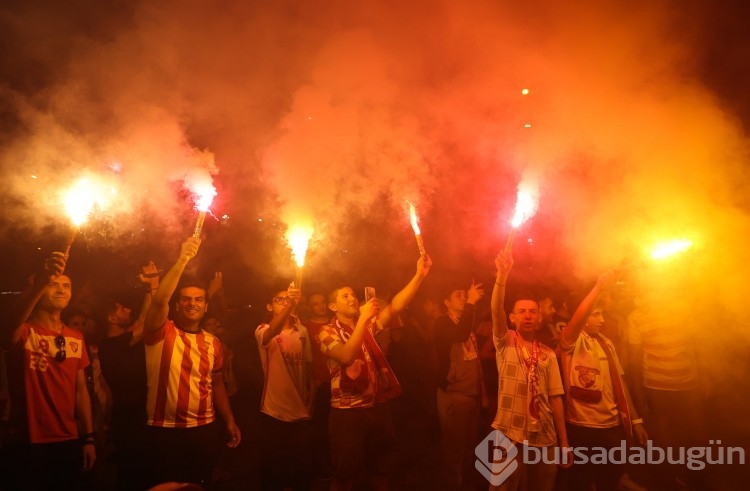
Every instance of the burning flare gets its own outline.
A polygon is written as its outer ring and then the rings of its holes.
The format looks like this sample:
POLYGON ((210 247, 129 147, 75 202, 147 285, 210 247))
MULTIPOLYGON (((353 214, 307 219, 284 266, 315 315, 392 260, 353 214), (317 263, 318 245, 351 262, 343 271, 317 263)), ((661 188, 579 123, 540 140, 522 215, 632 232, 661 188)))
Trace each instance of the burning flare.
POLYGON ((292 257, 295 261, 298 267, 296 280, 295 284, 296 288, 301 289, 302 271, 311 236, 314 230, 312 226, 306 226, 297 224, 288 228, 286 236, 289 246, 292 251, 292 257))
POLYGON ((313 228, 300 225, 296 225, 289 228, 286 235, 289 246, 292 251, 292 255, 298 267, 302 268, 304 264, 306 254, 311 236, 313 232, 313 228))
POLYGON ((535 183, 527 182, 521 182, 518 186, 516 207, 511 222, 511 231, 506 242, 505 250, 509 252, 512 247, 513 241, 518 228, 536 213, 538 206, 538 190, 535 183))
POLYGON ((199 212, 194 231, 193 237, 200 238, 206 214, 209 210, 213 199, 217 194, 215 187, 210 183, 200 183, 195 185, 194 185, 191 191, 194 195, 195 207, 199 212))
POLYGON ((108 193, 106 185, 100 182, 95 182, 91 177, 82 177, 77 181, 66 191, 63 194, 62 200, 67 214, 73 226, 71 233, 64 252, 66 256, 68 255, 79 229, 87 220, 94 207, 105 208, 109 202, 111 195, 115 193, 115 189, 110 187, 108 193))
POLYGON ((657 260, 665 259, 688 249, 692 247, 693 243, 687 239, 675 239, 659 243, 651 250, 651 258, 657 260))
POLYGON ((413 204, 407 201, 409 206, 410 214, 410 222, 415 235, 419 251, 421 256, 424 257, 426 253, 423 240, 419 226, 416 212, 415 208, 413 204))

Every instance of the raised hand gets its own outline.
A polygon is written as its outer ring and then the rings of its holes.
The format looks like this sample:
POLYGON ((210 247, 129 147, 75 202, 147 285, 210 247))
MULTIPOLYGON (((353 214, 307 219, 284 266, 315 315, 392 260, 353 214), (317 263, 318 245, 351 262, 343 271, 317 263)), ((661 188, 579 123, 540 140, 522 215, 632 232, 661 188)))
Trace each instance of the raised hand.
POLYGON ((186 262, 190 260, 196 256, 200 246, 201 240, 190 236, 181 244, 180 259, 186 262))
POLYGON ((483 297, 485 293, 482 283, 476 283, 475 284, 473 280, 471 285, 467 291, 467 303, 474 304, 483 297))

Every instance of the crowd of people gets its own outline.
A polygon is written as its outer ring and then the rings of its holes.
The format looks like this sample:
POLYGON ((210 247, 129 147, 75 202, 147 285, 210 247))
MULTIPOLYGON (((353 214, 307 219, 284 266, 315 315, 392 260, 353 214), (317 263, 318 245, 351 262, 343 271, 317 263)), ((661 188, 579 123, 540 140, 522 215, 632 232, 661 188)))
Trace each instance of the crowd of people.
POLYGON ((351 285, 341 284, 327 292, 302 292, 293 282, 268 292, 266 318, 251 328, 227 311, 221 272, 206 284, 184 273, 198 252, 201 240, 191 237, 183 242, 176 262, 162 275, 152 262, 142 268, 143 299, 139 309, 117 298, 100 299, 99 315, 69 308, 74 282, 65 273, 67 257, 58 251, 49 256, 14 307, 4 314, 0 337, 2 358, 0 489, 115 489, 119 490, 180 489, 344 490, 355 489, 536 490, 707 489, 707 474, 678 465, 631 466, 617 463, 575 463, 572 448, 616 448, 622 445, 690 446, 694 441, 705 447, 704 387, 689 329, 676 329, 674 310, 644 290, 627 304, 611 293, 623 270, 604 272, 587 293, 556 298, 538 290, 506 289, 513 266, 512 252, 502 249, 494 260, 498 271, 487 303, 483 284, 441 285, 443 294, 434 298, 418 293, 433 266, 429 255, 419 257, 412 278, 387 301, 374 295, 361 299, 351 285), (483 457, 509 471, 490 480, 478 470, 483 457), (542 457, 533 463, 524 460, 531 451, 542 457), (483 447, 489 434, 496 438, 483 447))

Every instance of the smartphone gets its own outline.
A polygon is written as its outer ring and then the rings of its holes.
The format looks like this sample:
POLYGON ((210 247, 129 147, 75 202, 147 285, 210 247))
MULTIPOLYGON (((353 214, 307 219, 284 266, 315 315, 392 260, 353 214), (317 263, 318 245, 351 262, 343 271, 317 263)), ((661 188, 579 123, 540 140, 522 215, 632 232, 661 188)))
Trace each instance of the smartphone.
POLYGON ((376 297, 375 288, 373 287, 365 287, 365 302, 367 302, 376 297))

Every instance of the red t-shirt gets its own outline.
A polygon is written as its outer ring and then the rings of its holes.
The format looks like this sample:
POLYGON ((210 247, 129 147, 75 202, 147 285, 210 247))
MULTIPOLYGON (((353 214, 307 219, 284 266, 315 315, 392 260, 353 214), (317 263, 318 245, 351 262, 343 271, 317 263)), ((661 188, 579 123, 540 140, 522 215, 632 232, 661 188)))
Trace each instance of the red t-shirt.
POLYGON ((49 443, 65 441, 78 438, 78 430, 75 415, 76 383, 79 370, 86 368, 90 364, 82 333, 63 325, 62 335, 65 339, 66 359, 61 362, 56 360, 56 355, 59 350, 54 340, 59 333, 35 324, 25 323, 17 349, 22 350, 23 372, 23 386, 25 401, 25 414, 28 427, 29 439, 30 443, 49 443))
POLYGON ((144 333, 148 390, 147 397, 147 424, 153 426, 176 428, 197 427, 213 422, 216 418, 214 407, 212 380, 213 374, 223 371, 224 356, 221 343, 218 338, 203 330, 195 334, 179 330, 172 321, 168 320, 160 330, 144 333))

